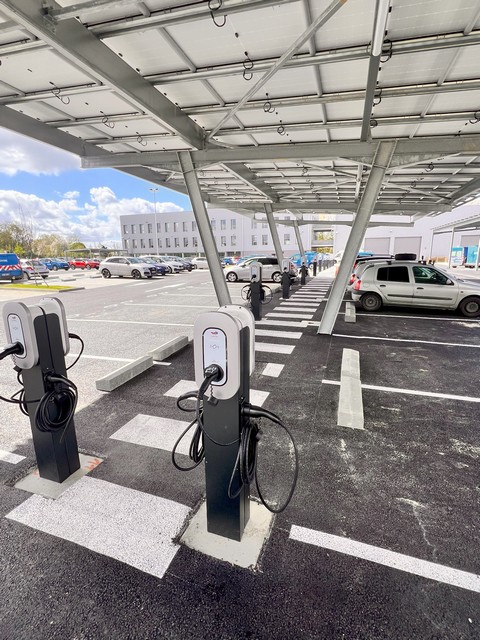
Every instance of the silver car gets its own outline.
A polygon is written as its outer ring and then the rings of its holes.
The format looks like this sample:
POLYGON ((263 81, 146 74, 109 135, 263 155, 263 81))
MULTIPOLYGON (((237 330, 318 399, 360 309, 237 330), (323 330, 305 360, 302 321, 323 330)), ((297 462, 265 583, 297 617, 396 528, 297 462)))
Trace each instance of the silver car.
POLYGON ((114 256, 107 258, 100 263, 99 270, 104 278, 110 278, 111 276, 126 277, 132 277, 136 279, 147 278, 152 278, 152 265, 143 262, 140 258, 119 256, 114 256))
POLYGON ((20 262, 24 276, 28 279, 34 279, 40 277, 46 279, 49 275, 49 270, 46 265, 37 259, 20 259, 20 262))
POLYGON ((370 263, 355 281, 351 294, 354 301, 359 302, 366 311, 377 311, 384 305, 408 306, 441 309, 458 309, 464 316, 472 318, 480 317, 480 284, 470 281, 461 280, 435 267, 407 261, 391 261, 370 263))

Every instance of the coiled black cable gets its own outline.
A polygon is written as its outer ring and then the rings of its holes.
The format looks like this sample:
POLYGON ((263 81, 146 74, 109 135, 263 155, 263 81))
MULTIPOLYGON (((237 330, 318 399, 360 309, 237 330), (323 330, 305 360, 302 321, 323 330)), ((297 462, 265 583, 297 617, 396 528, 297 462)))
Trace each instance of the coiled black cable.
POLYGON ((78 400, 78 391, 76 385, 66 377, 58 374, 46 374, 45 381, 48 384, 53 384, 53 388, 46 392, 40 400, 35 411, 35 423, 38 429, 43 432, 56 432, 67 429, 74 415, 78 400))

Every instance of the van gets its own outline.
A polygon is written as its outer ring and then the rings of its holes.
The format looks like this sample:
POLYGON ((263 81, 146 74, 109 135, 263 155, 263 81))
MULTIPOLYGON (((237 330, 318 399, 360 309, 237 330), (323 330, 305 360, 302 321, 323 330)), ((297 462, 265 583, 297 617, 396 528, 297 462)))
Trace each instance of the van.
POLYGON ((9 280, 12 282, 16 280, 23 280, 23 272, 21 264, 19 259, 17 255, 13 253, 0 253, 0 280, 9 280))

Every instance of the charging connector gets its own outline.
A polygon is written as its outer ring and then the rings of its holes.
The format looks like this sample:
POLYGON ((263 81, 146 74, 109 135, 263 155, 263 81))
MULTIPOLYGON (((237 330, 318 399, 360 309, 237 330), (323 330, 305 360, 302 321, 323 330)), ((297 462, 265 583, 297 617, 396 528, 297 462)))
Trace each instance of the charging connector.
POLYGON ((10 355, 22 355, 24 352, 24 345, 20 342, 16 342, 5 346, 0 353, 0 360, 2 360, 10 355))

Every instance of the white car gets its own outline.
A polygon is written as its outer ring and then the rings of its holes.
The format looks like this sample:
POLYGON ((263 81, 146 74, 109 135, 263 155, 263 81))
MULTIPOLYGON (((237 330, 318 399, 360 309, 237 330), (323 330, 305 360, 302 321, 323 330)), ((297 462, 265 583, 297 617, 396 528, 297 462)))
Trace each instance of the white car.
POLYGON ((40 260, 36 259, 20 259, 20 262, 24 276, 28 279, 34 278, 41 277, 45 279, 49 277, 49 270, 40 260))
POLYGON ((174 256, 164 255, 159 256, 165 263, 168 269, 170 269, 169 273, 176 273, 187 270, 185 263, 180 262, 176 260, 174 256))
POLYGON ((480 317, 480 284, 470 281, 465 281, 450 275, 439 268, 409 261, 401 261, 390 260, 382 262, 376 262, 368 264, 361 275, 355 280, 351 294, 354 301, 359 302, 366 311, 376 312, 384 305, 409 306, 442 309, 458 309, 464 316, 472 318, 480 317))
POLYGON ((136 279, 147 278, 152 278, 153 272, 153 266, 143 262, 141 258, 118 256, 113 256, 107 258, 100 263, 99 270, 104 278, 110 278, 111 276, 126 277, 132 277, 136 279))
MULTIPOLYGON (((227 266, 224 271, 227 281, 231 282, 235 282, 239 280, 250 280, 250 267, 253 262, 260 262, 262 265, 262 280, 265 281, 270 279, 275 282, 280 282, 282 277, 282 273, 276 257, 272 256, 273 257, 265 257, 253 258, 246 260, 239 265, 227 266)), ((298 275, 298 271, 294 265, 290 261, 290 277, 294 278, 298 275)))
POLYGON ((207 269, 209 268, 208 263, 206 257, 200 257, 200 256, 194 258, 190 260, 198 269, 207 269))

